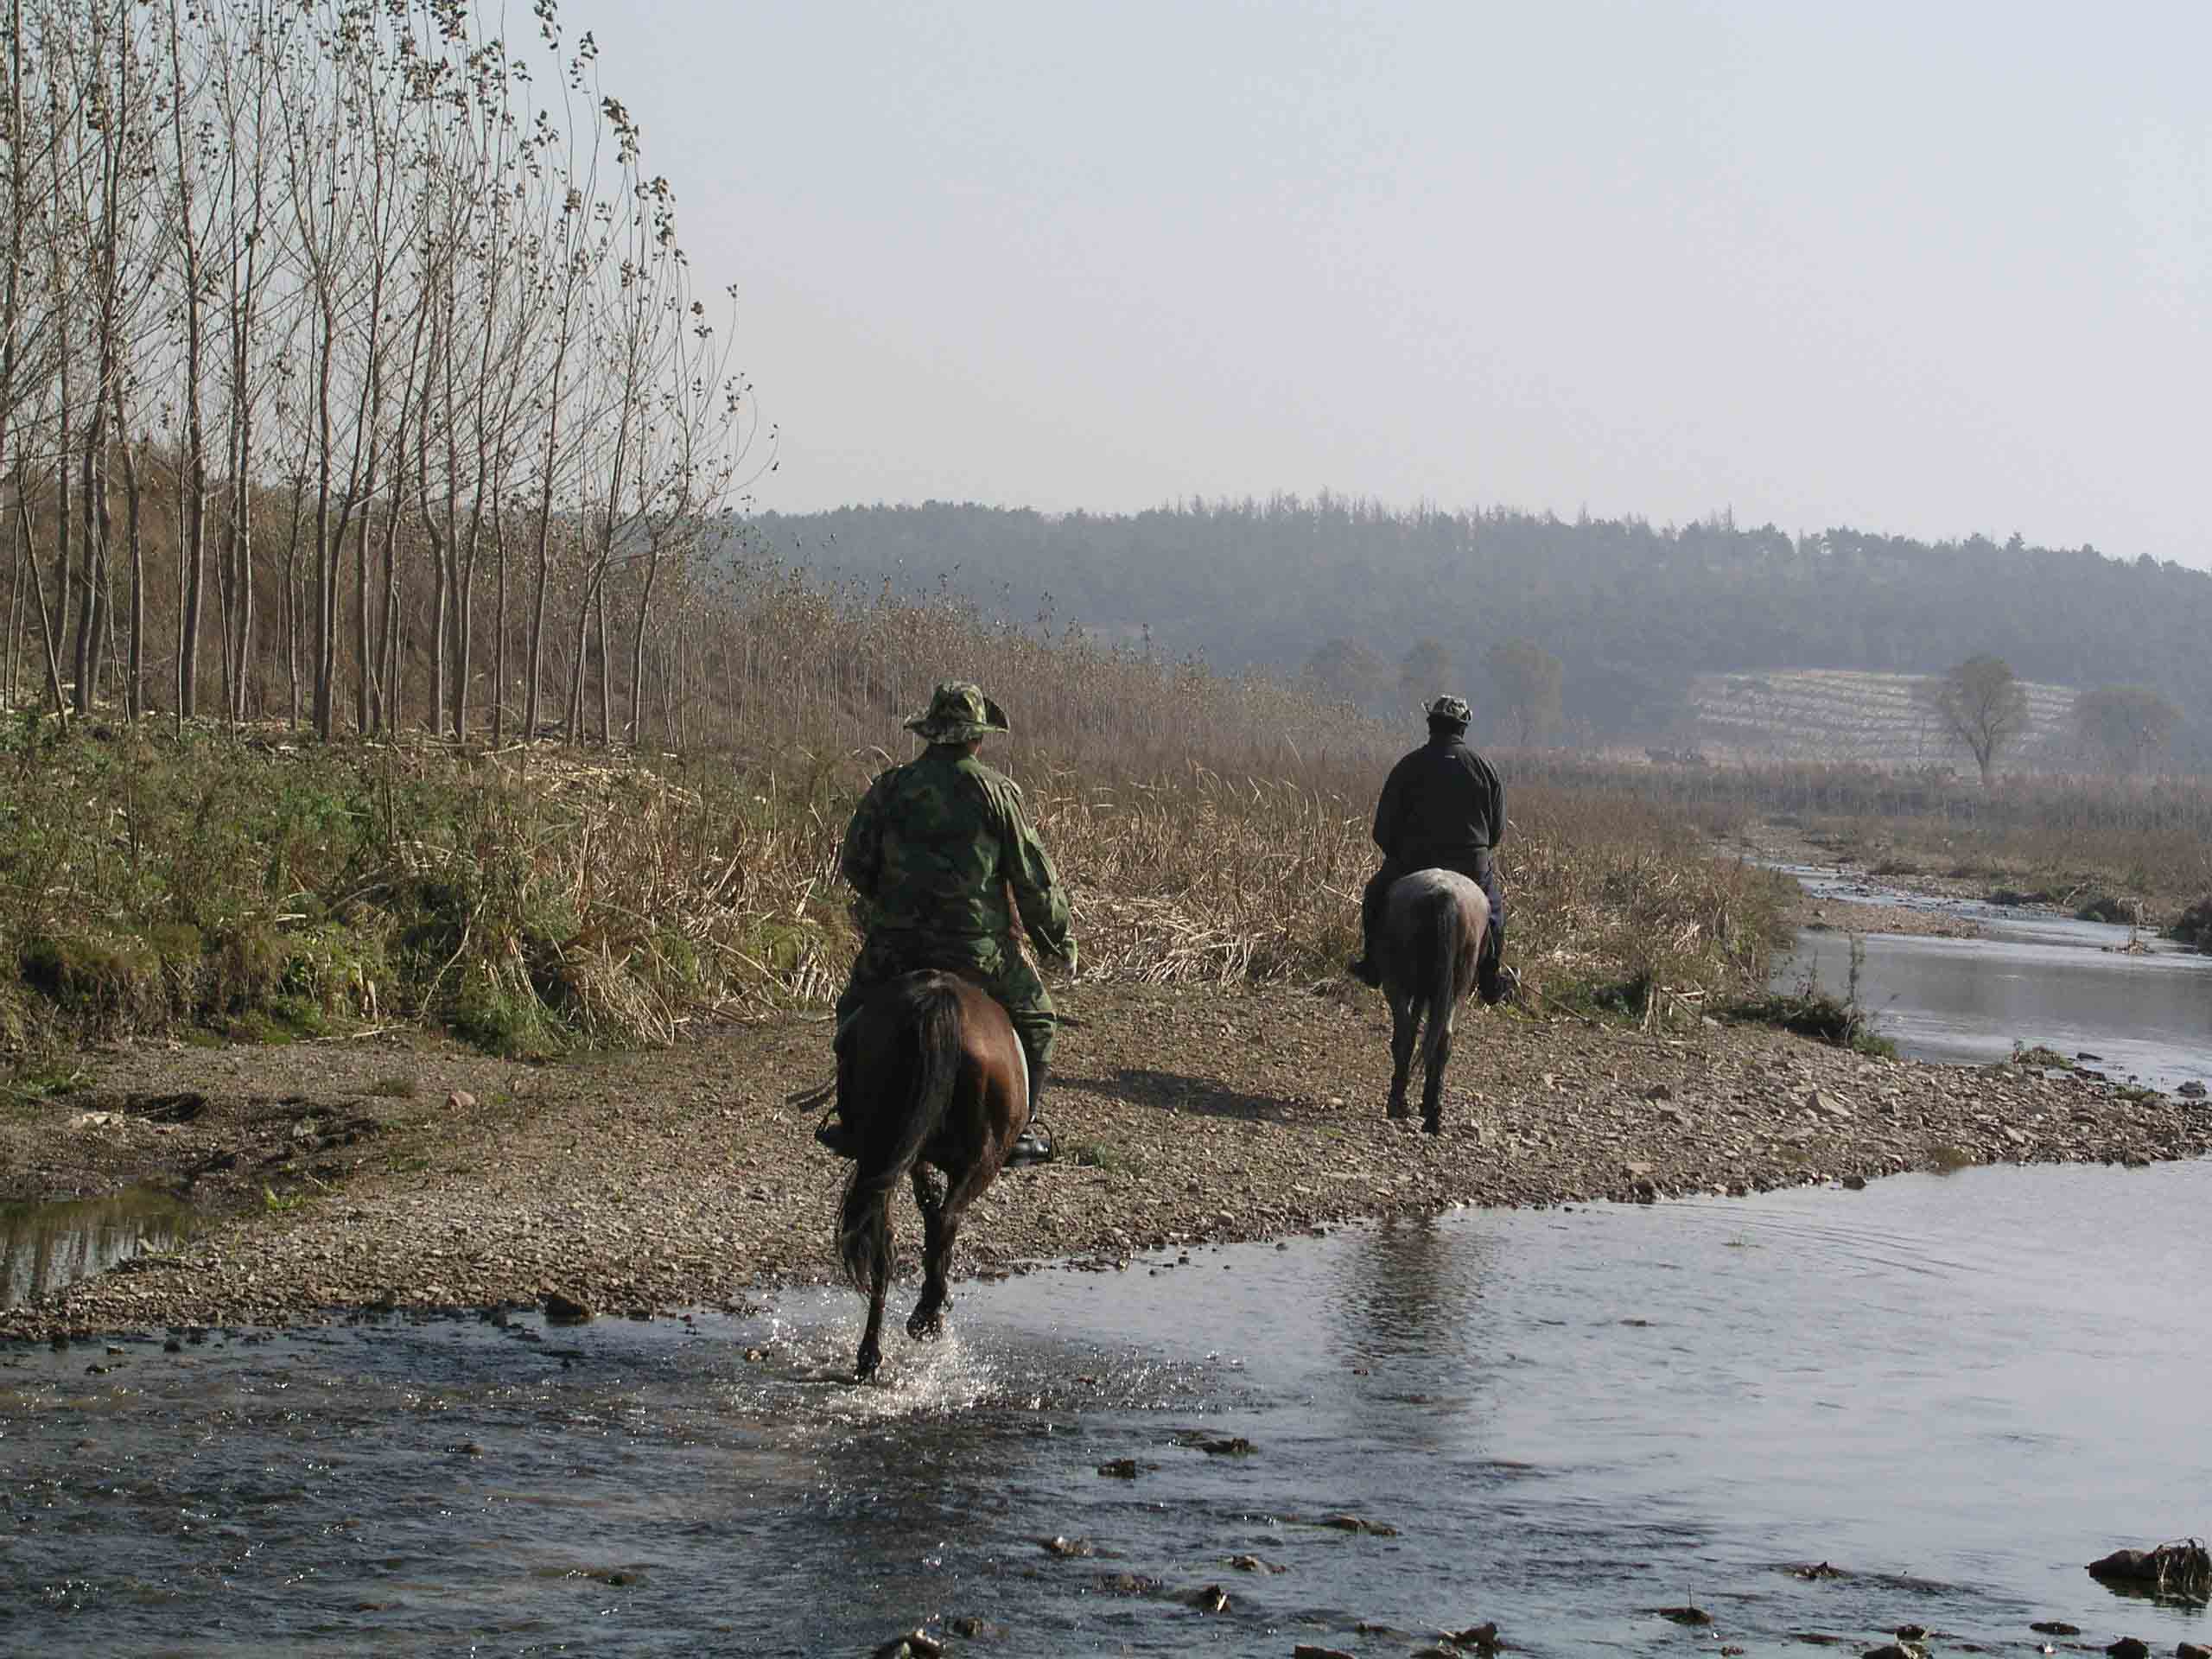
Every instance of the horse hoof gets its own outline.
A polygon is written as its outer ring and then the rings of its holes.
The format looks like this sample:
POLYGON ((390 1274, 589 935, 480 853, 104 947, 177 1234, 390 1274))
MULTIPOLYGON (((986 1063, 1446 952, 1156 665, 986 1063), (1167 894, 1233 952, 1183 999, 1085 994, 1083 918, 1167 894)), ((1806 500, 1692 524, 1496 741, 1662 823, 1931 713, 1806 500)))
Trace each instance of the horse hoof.
POLYGON ((1430 1135, 1440 1135, 1442 1128, 1441 1118, 1434 1116, 1424 1116, 1421 1126, 1422 1132, 1430 1135))
POLYGON ((916 1341, 934 1340, 942 1335, 944 1327, 941 1315, 935 1311, 926 1315, 918 1313, 907 1322, 908 1335, 916 1341))
POLYGON ((855 1382, 867 1382, 874 1380, 880 1370, 881 1359, 880 1351, 864 1349, 859 1356, 855 1370, 855 1382))
POLYGON ((1387 1116, 1389 1119, 1395 1121, 1409 1120, 1412 1115, 1409 1109, 1402 1103, 1392 1103, 1387 1109, 1387 1116))

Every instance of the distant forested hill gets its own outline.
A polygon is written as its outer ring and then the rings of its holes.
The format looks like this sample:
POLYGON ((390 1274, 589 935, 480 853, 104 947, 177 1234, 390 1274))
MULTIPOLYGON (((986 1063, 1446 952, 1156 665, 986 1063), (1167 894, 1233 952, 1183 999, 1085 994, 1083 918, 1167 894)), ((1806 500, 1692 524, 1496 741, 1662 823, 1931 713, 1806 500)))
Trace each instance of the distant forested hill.
POLYGON ((960 594, 1020 622, 1040 615, 1232 669, 1248 664, 1334 678, 1345 694, 1382 709, 1402 703, 1398 667, 1421 640, 1435 642, 1426 663, 1478 691, 1484 652, 1507 639, 1530 640, 1560 660, 1567 727, 1586 738, 1654 738, 1684 730, 1692 674, 1807 667, 1928 674, 1980 652, 2003 656, 2021 678, 2073 686, 2148 683, 2179 707, 2185 723, 2174 758, 2204 759, 2212 733, 2212 576, 2177 565, 1984 538, 1931 543, 1840 528, 1804 538, 1719 521, 1661 529, 1637 520, 1562 519, 1510 512, 1401 512, 1327 496, 1194 505, 1123 516, 1063 515, 948 504, 759 517, 747 529, 756 551, 844 582, 960 594))

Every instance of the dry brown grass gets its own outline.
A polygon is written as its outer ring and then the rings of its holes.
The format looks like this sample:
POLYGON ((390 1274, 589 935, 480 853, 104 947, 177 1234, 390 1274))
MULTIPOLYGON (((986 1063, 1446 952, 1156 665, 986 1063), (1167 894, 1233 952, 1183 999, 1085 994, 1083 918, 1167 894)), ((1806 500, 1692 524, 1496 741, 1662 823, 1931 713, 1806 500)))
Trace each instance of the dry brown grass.
MULTIPOLYGON (((1417 739, 1257 679, 1230 679, 1088 640, 985 627, 959 607, 866 600, 767 582, 726 624, 733 667, 726 700, 692 713, 682 753, 608 757, 544 746, 468 754, 426 742, 328 747, 127 729, 111 739, 23 728, 16 738, 20 797, 0 882, 0 944, 22 959, 58 951, 74 974, 51 1000, 74 1026, 148 1027, 178 1021, 312 1035, 330 1021, 431 1018, 510 1052, 593 1043, 666 1042, 700 1014, 746 1017, 833 998, 855 944, 836 855, 848 817, 872 774, 918 747, 898 726, 940 677, 973 677, 1010 709, 1016 730, 985 754, 1021 781, 1040 833, 1072 887, 1084 976, 1146 982, 1274 982, 1332 976, 1354 947, 1359 891, 1376 861, 1366 826, 1386 766, 1417 739)), ((1759 976, 1778 895, 1751 870, 1700 856, 1679 817, 1622 792, 1509 780, 1510 831, 1501 857, 1511 895, 1514 956, 1541 996, 1560 1003, 1656 1013, 1759 976)), ((4 1013, 22 1036, 39 1008, 18 987, 4 1013)))

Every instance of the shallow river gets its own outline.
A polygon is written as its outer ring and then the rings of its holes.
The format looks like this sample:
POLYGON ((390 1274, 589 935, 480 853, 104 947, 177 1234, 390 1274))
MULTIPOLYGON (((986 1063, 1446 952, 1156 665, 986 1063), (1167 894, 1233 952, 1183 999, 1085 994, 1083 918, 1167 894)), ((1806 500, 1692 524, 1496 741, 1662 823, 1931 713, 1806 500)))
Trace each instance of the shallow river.
MULTIPOLYGON (((1296 1642, 1403 1656, 1440 1631, 1494 1619, 1513 1649, 1535 1654, 1796 1652, 1823 1634, 1859 1653, 1906 1621, 1936 1631, 1936 1650, 2037 1651, 2032 1620, 2067 1620, 2096 1651, 2120 1634, 2212 1643, 2203 1611, 2116 1597, 2082 1569, 2109 1549, 2212 1531, 2212 1438, 2202 1427, 2212 1349, 2212 1162, 2156 1166, 1990 1168, 1742 1199, 1455 1217, 1138 1262, 1124 1274, 1047 1273, 964 1288, 943 1344, 890 1344, 886 1387, 848 1385, 860 1305, 846 1294, 794 1293, 757 1318, 629 1323, 396 1321, 283 1335, 0 1351, 0 1653, 860 1654, 926 1619, 955 1652, 1288 1655, 1296 1642), (1694 1605, 1714 1622, 1684 1627, 1659 1611, 1694 1605)), ((2204 1004, 2179 1001, 2176 1037, 2108 1020, 2053 1027, 2050 1001, 1921 1009, 1953 976, 1926 941, 1871 939, 1862 992, 1907 1046, 1999 1057, 2015 1038, 2087 1047, 2164 1081, 2205 1062, 2204 1004)), ((2051 968, 2120 976, 2145 1008, 2160 986, 2212 987, 2191 962, 2108 956, 2075 938, 1986 942, 1967 973, 2042 984, 2051 968)))
MULTIPOLYGON (((2212 957, 2185 950, 2168 941, 2144 938, 2145 955, 2123 950, 2135 937, 2128 928, 1979 903, 1945 903, 1939 908, 1977 920, 1987 937, 1967 940, 1886 935, 1866 935, 1857 994, 1903 1053, 1916 1058, 1974 1064, 2005 1058, 2016 1044, 2043 1045, 2069 1057, 2086 1052, 2106 1074, 2170 1091, 2190 1081, 2212 1085, 2212 957)), ((1792 988, 1811 973, 1823 988, 1842 995, 1849 983, 1851 938, 1840 931, 1802 934, 1797 952, 1777 970, 1776 983, 1792 988)), ((1839 920, 1853 901, 1936 906, 1827 871, 1791 868, 1839 920)))
POLYGON ((2208 1639, 2202 1613, 2114 1598, 2081 1569, 2110 1548, 2206 1530, 2212 1441, 2202 1431, 2212 1164, 1988 1169, 1724 1202, 1484 1215, 1197 1253, 1187 1266, 1039 1274, 966 1290, 944 1344, 893 1344, 887 1388, 838 1382, 858 1336, 854 1300, 809 1292, 753 1321, 392 1324, 273 1338, 22 1350, 0 1357, 0 1650, 29 1653, 857 1653, 933 1614, 997 1626, 971 1652, 1287 1655, 1295 1641, 1403 1656, 1420 1634, 1491 1620, 1529 1653, 1799 1650, 1793 1632, 1847 1636, 1859 1649, 1902 1621, 2019 1652, 2032 1619, 2064 1618, 2095 1638, 2208 1639), (1211 1614, 1173 1598, 1218 1583, 1230 1605, 1211 1614), (1396 1529, 1355 1535, 1311 1523, 1345 1513, 1396 1529), (1689 1630, 1651 1611, 1688 1603, 1716 1622, 1689 1630), (1185 1433, 1250 1442, 1249 1455, 1209 1453, 1185 1433), (1059 1557, 1040 1541, 1058 1535, 1096 1552, 1059 1557))

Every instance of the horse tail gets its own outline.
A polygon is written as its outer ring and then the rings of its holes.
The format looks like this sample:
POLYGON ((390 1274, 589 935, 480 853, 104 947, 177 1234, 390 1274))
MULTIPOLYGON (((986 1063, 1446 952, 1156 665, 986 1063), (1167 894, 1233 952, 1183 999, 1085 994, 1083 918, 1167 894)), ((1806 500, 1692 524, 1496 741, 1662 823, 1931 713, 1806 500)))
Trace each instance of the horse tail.
POLYGON ((1456 1006, 1464 990, 1460 978, 1465 961, 1463 912, 1455 893, 1446 891, 1432 895, 1433 951, 1428 978, 1428 1004, 1422 1037, 1422 1062, 1433 1072, 1447 1042, 1456 1006))
POLYGON ((853 1286, 864 1291, 889 1276, 893 1268, 890 1207, 893 1194, 946 1116, 958 1074, 963 1046, 958 995, 951 986, 936 982, 917 991, 911 1004, 912 1030, 918 1050, 908 1100, 888 1147, 873 1146, 865 1150, 848 1179, 842 1205, 837 1240, 844 1272, 853 1286))

